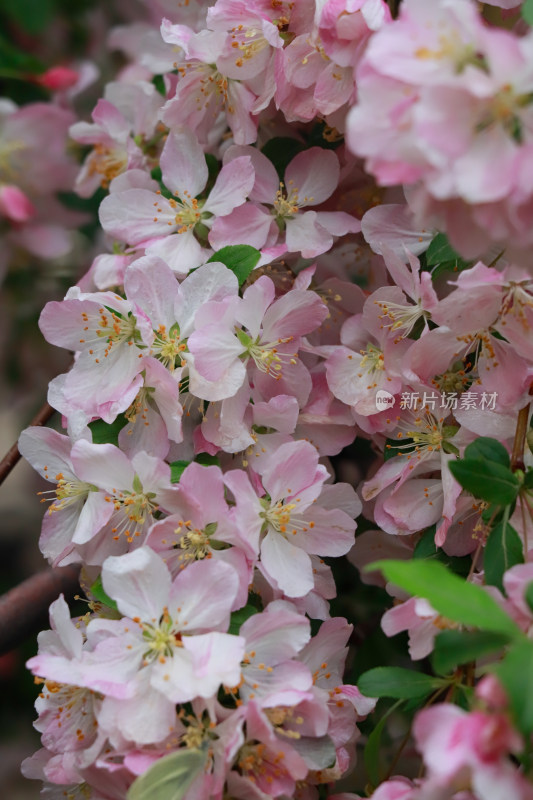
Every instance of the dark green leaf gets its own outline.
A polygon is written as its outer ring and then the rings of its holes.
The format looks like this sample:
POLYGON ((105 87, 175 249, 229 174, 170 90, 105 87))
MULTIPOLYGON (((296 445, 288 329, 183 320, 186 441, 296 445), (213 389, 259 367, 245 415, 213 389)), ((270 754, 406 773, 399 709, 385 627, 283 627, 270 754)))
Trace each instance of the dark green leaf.
POLYGON ((454 573, 463 577, 468 575, 471 565, 471 558, 467 556, 463 557, 455 557, 447 555, 442 549, 437 547, 434 541, 436 525, 431 525, 423 534, 416 545, 413 554, 413 559, 422 559, 433 558, 437 559, 446 566, 454 573))
POLYGON ((504 634, 487 631, 469 631, 447 630, 442 632, 437 636, 432 657, 432 663, 436 673, 447 674, 460 665, 475 661, 479 658, 499 651, 509 643, 510 639, 504 634))
POLYGON ((430 244, 426 252, 426 261, 429 267, 441 264, 445 262, 452 262, 458 265, 466 265, 466 262, 456 252, 450 244, 446 235, 442 233, 438 233, 434 238, 430 244))
POLYGON ((158 759, 150 768, 134 781, 127 793, 127 800, 182 800, 192 782, 204 769, 207 758, 209 752, 196 749, 182 749, 158 759))
POLYGON ((520 486, 519 481, 509 468, 495 462, 478 459, 462 459, 450 463, 449 467, 453 475, 463 488, 478 498, 501 505, 508 505, 514 501, 518 493, 520 486))
POLYGON ((303 143, 293 138, 287 137, 276 137, 269 140, 262 149, 262 153, 272 162, 278 173, 280 180, 283 180, 286 167, 295 156, 304 149, 303 143))
POLYGON ((239 245, 231 245, 224 247, 215 253, 208 259, 208 263, 213 262, 221 262, 237 276, 240 286, 244 283, 255 267, 261 256, 261 252, 247 244, 241 244, 239 245))
POLYGON ((510 457, 505 447, 500 442, 493 438, 487 437, 478 437, 476 440, 466 447, 464 454, 465 459, 474 459, 492 461, 500 464, 506 467, 510 467, 510 457))
POLYGON ((110 443, 118 447, 118 436, 123 427, 127 424, 128 421, 124 415, 119 415, 112 424, 108 424, 100 419, 91 422, 88 427, 90 428, 92 435, 93 443, 100 444, 110 443))
POLYGON ((106 593, 103 588, 101 576, 99 576, 96 580, 91 586, 89 591, 96 600, 104 605, 117 611, 118 609, 116 602, 111 598, 106 593))
POLYGON ((55 10, 55 5, 54 0, 2 0, 2 11, 10 17, 19 26, 28 34, 33 35, 42 33, 44 29, 52 20, 55 10))
POLYGON ((439 276, 445 273, 457 273, 463 271, 471 266, 471 262, 465 262, 461 260, 455 261, 449 261, 443 262, 432 268, 431 269, 431 277, 434 282, 439 276))
POLYGON ((194 458, 195 462, 201 465, 206 466, 210 466, 214 465, 216 466, 220 466, 220 461, 218 457, 204 452, 199 454, 194 458))
POLYGON ((385 443, 384 454, 384 460, 386 461, 395 456, 412 452, 415 446, 414 441, 410 438, 401 439, 401 441, 387 438, 385 443))
POLYGON ((516 724, 520 731, 526 736, 533 733, 533 642, 529 640, 524 640, 514 645, 509 651, 503 661, 496 666, 493 670, 501 682, 507 694, 516 724))
POLYGON ((497 587, 503 592, 503 575, 508 569, 517 564, 524 563, 523 543, 517 531, 505 519, 495 525, 490 534, 485 545, 483 563, 486 582, 497 587))
POLYGON ((230 634, 238 635, 240 628, 245 621, 260 610, 253 605, 247 603, 247 605, 231 614, 229 630, 230 634))
POLYGON ((184 460, 178 460, 170 463, 171 477, 171 483, 178 483, 183 473, 186 468, 191 462, 184 460))
POLYGON ((526 489, 532 489, 533 487, 533 469, 529 468, 525 474, 525 475, 523 483, 523 487, 526 489))
POLYGON ((426 598, 437 612, 450 620, 485 630, 508 634, 511 638, 521 634, 519 628, 494 599, 482 588, 466 581, 451 572, 436 559, 404 561, 385 560, 369 565, 366 569, 381 569, 389 581, 413 595, 426 598))
POLYGON ((377 667, 362 674, 359 678, 357 684, 360 691, 365 695, 371 697, 390 697, 398 699, 406 699, 428 695, 436 688, 442 685, 442 680, 415 671, 397 667, 377 667))
POLYGON ((152 83, 160 94, 164 97, 166 96, 166 92, 164 79, 162 75, 155 75, 152 79, 152 83))

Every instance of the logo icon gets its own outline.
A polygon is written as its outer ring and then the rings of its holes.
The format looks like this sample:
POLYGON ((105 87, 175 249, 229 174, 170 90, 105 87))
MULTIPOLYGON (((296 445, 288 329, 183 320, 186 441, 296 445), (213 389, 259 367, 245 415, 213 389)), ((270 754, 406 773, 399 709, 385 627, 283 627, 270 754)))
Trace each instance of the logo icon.
POLYGON ((380 411, 384 410, 390 407, 394 406, 395 400, 393 395, 389 392, 385 390, 378 390, 376 394, 376 400, 375 398, 376 408, 380 411))

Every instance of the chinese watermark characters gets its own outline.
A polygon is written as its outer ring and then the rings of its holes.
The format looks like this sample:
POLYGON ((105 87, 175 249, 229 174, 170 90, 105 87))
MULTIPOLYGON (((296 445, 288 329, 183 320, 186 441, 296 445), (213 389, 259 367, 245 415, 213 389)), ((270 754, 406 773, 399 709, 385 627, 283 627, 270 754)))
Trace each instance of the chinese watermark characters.
POLYGON ((400 408, 416 410, 423 408, 430 410, 442 409, 446 410, 467 409, 495 410, 495 406, 497 397, 497 392, 488 393, 484 392, 466 391, 461 393, 453 392, 445 392, 439 393, 430 391, 428 392, 402 392, 400 400, 400 408))

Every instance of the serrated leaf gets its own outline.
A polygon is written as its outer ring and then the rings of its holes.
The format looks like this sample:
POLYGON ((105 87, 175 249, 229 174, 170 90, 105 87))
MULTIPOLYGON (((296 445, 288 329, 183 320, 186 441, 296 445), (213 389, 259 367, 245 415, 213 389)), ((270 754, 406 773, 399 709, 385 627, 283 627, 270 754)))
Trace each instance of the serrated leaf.
POLYGON ((436 672, 443 674, 448 674, 460 665, 475 661, 479 658, 498 652, 510 642, 510 638, 505 634, 488 631, 470 631, 448 630, 439 634, 436 639, 432 656, 432 663, 436 672))
POLYGON ((362 674, 357 681, 358 688, 365 695, 369 697, 391 697, 397 699, 408 699, 428 695, 436 688, 442 685, 442 680, 427 675, 423 673, 398 667, 377 667, 362 674))
POLYGON ((91 586, 89 591, 96 600, 104 605, 117 611, 118 609, 116 602, 111 598, 107 594, 103 588, 101 574, 91 586))
POLYGON ((485 581, 490 584, 496 586, 503 592, 503 574, 514 565, 524 563, 523 543, 519 535, 506 519, 505 519, 495 525, 490 533, 485 546, 483 561, 485 581))
POLYGON ((522 635, 520 629, 493 598, 482 588, 466 581, 454 574, 438 561, 434 559, 427 560, 399 561, 387 560, 379 561, 366 567, 366 570, 381 569, 389 581, 413 595, 427 599, 437 612, 450 620, 482 629, 506 634, 514 638, 522 635))
POLYGON ((127 800, 181 800, 196 777, 203 771, 207 758, 208 752, 196 749, 181 749, 158 760, 144 773, 134 781, 127 793, 127 800))
POLYGON ((502 661, 492 670, 500 680, 508 696, 515 723, 519 730, 526 736, 533 733, 533 642, 525 639, 513 646, 502 661))
POLYGON ((462 264, 463 268, 467 263, 454 249, 450 244, 445 233, 438 233, 431 242, 426 252, 426 262, 428 266, 434 266, 450 262, 452 262, 458 266, 462 264))
POLYGON ((91 431, 93 443, 98 444, 104 444, 109 443, 118 446, 118 436, 121 430, 128 422, 124 415, 120 415, 113 421, 115 422, 109 424, 100 419, 92 421, 88 426, 91 431))
POLYGON ((510 504, 516 499, 520 486, 519 481, 509 468, 497 463, 480 459, 462 459, 450 463, 449 468, 460 485, 474 496, 489 502, 505 506, 510 504))
POLYGON ((171 479, 171 483, 178 483, 183 473, 186 468, 191 462, 186 460, 178 460, 170 463, 171 479))
POLYGON ((493 438, 489 437, 479 437, 466 447, 464 454, 464 459, 477 459, 490 461, 498 463, 506 467, 510 467, 510 457, 505 447, 500 442, 493 438))
POLYGON ((231 614, 228 632, 234 635, 238 635, 241 627, 244 622, 259 611, 259 609, 253 605, 247 603, 247 605, 231 614))
POLYGON ((244 283, 251 273, 261 257, 260 251, 249 245, 241 244, 239 245, 231 245, 224 247, 215 253, 209 258, 207 263, 214 262, 221 262, 236 275, 240 286, 244 283))

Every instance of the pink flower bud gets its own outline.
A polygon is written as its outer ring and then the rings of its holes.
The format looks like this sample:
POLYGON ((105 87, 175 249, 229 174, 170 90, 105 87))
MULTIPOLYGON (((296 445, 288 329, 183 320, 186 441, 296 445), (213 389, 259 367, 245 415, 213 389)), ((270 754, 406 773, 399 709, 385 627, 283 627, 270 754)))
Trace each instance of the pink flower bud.
POLYGON ((76 85, 79 79, 79 75, 77 71, 63 66, 56 66, 49 69, 37 78, 37 82, 42 86, 52 91, 60 91, 68 89, 76 85))
POLYGON ((32 218, 35 214, 35 208, 27 196, 21 189, 14 185, 6 185, 0 186, 0 214, 15 222, 25 222, 32 218))

